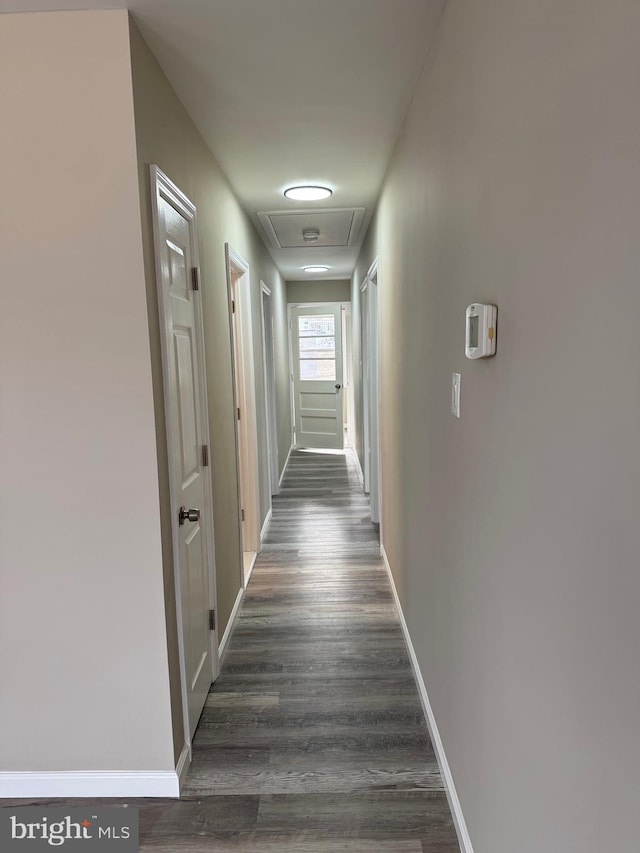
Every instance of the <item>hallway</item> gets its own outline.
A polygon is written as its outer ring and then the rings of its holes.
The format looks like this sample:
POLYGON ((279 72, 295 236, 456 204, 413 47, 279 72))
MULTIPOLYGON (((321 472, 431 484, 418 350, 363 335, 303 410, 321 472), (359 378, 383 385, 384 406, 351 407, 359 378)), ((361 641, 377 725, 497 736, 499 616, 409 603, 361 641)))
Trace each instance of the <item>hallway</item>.
POLYGON ((194 742, 194 756, 181 801, 148 806, 141 811, 143 849, 179 849, 293 853, 347 852, 361 853, 453 853, 458 847, 442 782, 429 739, 387 578, 380 557, 376 530, 368 519, 368 508, 351 451, 342 454, 293 451, 280 495, 274 499, 271 525, 248 588, 220 676, 208 698, 194 742))

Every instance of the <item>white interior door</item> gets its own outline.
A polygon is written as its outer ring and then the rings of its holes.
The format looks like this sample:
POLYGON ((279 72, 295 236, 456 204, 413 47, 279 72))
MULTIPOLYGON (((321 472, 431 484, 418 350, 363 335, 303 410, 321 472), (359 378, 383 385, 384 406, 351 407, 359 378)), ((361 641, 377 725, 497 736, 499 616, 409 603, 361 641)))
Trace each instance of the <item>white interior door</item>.
POLYGON ((263 348, 264 384, 265 394, 265 419, 267 427, 267 438, 268 452, 270 496, 276 495, 279 491, 277 429, 275 379, 275 367, 273 321, 271 298, 271 290, 261 281, 263 348))
POLYGON ((341 306, 328 304, 320 307, 301 306, 293 308, 291 314, 291 336, 296 446, 303 447, 342 449, 344 440, 343 369, 341 306))
POLYGON ((164 333, 163 348, 168 441, 172 498, 174 554, 177 565, 176 576, 179 626, 183 672, 183 698, 187 712, 188 742, 193 737, 209 688, 218 670, 218 648, 210 617, 215 593, 211 486, 208 470, 208 425, 204 357, 204 342, 197 262, 197 245, 195 207, 156 169, 154 175, 156 256, 159 294, 160 320, 164 333))
POLYGON ((243 585, 247 585, 255 562, 260 543, 260 515, 258 469, 258 440, 257 431, 251 296, 249 266, 230 245, 226 244, 225 248, 230 307, 230 323, 232 339, 234 384, 237 409, 237 433, 240 533, 243 573, 243 585))
MULTIPOLYGON (((249 480, 250 464, 248 458, 248 444, 244 428, 244 421, 238 425, 238 446, 239 468, 241 530, 244 558, 244 570, 246 575, 247 559, 252 550, 248 544, 251 537, 248 528, 247 510, 244 504, 248 506, 247 495, 249 488, 249 480)), ((240 343, 241 332, 239 327, 237 307, 238 303, 237 284, 237 279, 234 275, 231 280, 232 318, 232 331, 235 372, 235 380, 238 421, 242 419, 242 409, 245 408, 244 417, 246 421, 247 413, 244 404, 243 373, 243 361, 240 343)))
POLYGON ((378 343, 377 262, 374 262, 364 282, 361 293, 361 315, 362 323, 361 332, 362 354, 364 421, 364 489, 369 495, 372 521, 380 523, 380 469, 379 428, 378 343))

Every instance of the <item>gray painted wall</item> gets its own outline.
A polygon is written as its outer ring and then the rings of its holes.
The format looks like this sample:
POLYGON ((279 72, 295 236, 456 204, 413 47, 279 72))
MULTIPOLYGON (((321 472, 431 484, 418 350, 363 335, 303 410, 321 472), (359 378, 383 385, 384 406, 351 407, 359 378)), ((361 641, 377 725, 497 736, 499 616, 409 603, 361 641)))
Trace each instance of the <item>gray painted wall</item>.
MULTIPOLYGON (((290 446, 290 412, 287 341, 286 287, 261 241, 210 152, 133 22, 131 26, 131 51, 141 207, 157 427, 158 461, 161 483, 160 500, 163 523, 165 579, 169 612, 174 607, 173 574, 170 540, 171 520, 170 516, 161 359, 153 243, 149 164, 157 164, 197 206, 207 369, 219 620, 219 637, 223 633, 241 585, 241 568, 239 552, 235 431, 236 426, 231 367, 231 350, 224 242, 228 242, 249 263, 256 386, 261 524, 267 515, 269 502, 261 328, 260 279, 272 289, 276 345, 277 409, 279 466, 281 471, 290 446)), ((175 636, 175 613, 169 613, 169 636, 175 636)), ((172 660, 172 684, 176 687, 177 659, 172 660)), ((174 712, 178 709, 179 696, 174 693, 174 712)), ((182 746, 180 730, 176 727, 175 736, 182 746)))
POLYGON ((172 746, 154 418, 132 103, 127 12, 121 11, 0 15, 0 78, 11 82, 2 92, 2 163, 2 198, 6 215, 0 228, 3 302, 0 339, 1 439, 0 516, 0 761, 3 771, 172 771, 175 766, 172 746))
POLYGON ((347 302, 351 300, 351 288, 349 280, 330 280, 326 281, 287 281, 287 299, 289 303, 323 302, 327 301, 338 302, 347 302))
POLYGON ((476 853, 636 850, 640 833, 640 680, 637 675, 640 644, 640 443, 640 396, 635 372, 640 304, 639 4, 634 0, 537 0, 449 0, 353 281, 354 328, 357 334, 359 285, 375 255, 379 256, 383 517, 384 541, 476 853), (499 310, 497 357, 473 363, 464 357, 464 310, 471 301, 495 302, 499 310), (462 372, 461 420, 450 415, 451 372, 462 372))

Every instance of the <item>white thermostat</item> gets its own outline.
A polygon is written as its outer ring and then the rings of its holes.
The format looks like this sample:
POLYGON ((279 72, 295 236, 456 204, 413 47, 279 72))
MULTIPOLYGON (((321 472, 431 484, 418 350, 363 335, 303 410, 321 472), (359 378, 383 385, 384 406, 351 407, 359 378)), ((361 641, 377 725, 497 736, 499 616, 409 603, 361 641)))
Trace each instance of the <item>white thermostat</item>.
POLYGON ((496 331, 497 309, 496 305, 475 303, 468 306, 466 310, 465 356, 470 359, 475 359, 493 356, 496 351, 496 331))

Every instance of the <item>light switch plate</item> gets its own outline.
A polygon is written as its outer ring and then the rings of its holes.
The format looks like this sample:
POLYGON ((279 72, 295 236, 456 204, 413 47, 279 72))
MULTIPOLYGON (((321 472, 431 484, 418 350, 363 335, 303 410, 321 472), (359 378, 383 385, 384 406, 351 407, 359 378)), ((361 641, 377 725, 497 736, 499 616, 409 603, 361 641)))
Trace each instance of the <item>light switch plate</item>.
POLYGON ((461 373, 452 373, 452 396, 451 401, 452 409, 452 413, 455 417, 460 418, 460 402, 461 380, 461 373))

